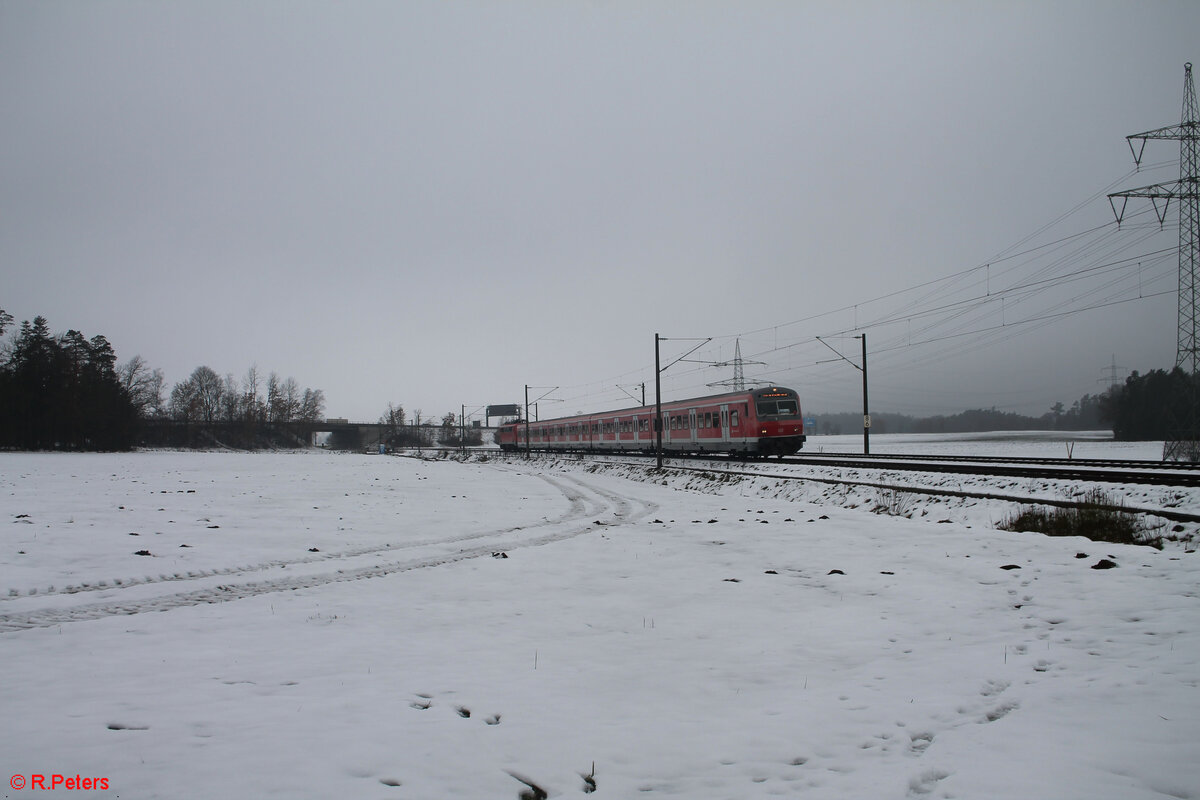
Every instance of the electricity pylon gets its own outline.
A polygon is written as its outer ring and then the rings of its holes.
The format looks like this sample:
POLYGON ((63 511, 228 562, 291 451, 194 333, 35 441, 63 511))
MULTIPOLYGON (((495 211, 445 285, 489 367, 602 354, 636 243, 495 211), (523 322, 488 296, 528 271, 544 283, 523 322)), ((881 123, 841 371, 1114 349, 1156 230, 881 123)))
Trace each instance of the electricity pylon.
POLYGON ((1179 280, 1176 366, 1184 371, 1188 381, 1185 406, 1173 421, 1164 445, 1163 460, 1200 461, 1200 399, 1196 388, 1200 375, 1200 352, 1197 348, 1198 332, 1197 308, 1198 300, 1197 272, 1200 267, 1200 177, 1200 134, 1196 98, 1190 62, 1185 64, 1183 105, 1180 124, 1139 133, 1126 137, 1138 167, 1148 140, 1180 140, 1180 180, 1113 193, 1108 196, 1119 225, 1129 197, 1150 198, 1160 224, 1164 223, 1172 199, 1179 200, 1179 280), (1124 199, 1119 213, 1112 198, 1124 199), (1141 143, 1135 148, 1135 139, 1141 143))
MULTIPOLYGON (((729 386, 735 391, 745 390, 745 383, 743 365, 747 363, 762 365, 766 363, 759 361, 744 361, 740 352, 740 338, 735 343, 735 355, 733 360, 728 362, 714 362, 709 366, 718 367, 734 366, 734 378, 707 384, 709 387, 724 386, 729 386)), ((759 384, 759 381, 752 381, 759 384)))

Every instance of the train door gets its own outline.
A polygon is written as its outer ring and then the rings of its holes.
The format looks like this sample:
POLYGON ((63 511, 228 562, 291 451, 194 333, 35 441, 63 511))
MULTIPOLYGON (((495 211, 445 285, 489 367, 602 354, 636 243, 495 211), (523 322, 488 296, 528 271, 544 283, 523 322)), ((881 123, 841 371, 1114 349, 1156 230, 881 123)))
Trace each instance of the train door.
POLYGON ((723 403, 720 407, 720 419, 721 439, 722 445, 727 445, 730 441, 730 425, 729 406, 723 403))
POLYGON ((688 425, 689 423, 688 440, 693 447, 697 444, 698 429, 697 428, 697 414, 696 409, 693 408, 688 410, 688 425))

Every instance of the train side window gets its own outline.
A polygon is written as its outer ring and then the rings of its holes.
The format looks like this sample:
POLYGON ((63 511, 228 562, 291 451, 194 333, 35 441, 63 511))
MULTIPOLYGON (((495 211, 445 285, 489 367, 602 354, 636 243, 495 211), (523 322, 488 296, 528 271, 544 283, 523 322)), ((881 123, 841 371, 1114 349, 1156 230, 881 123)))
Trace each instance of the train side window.
POLYGON ((730 412, 730 421, 731 427, 739 427, 739 411, 735 409, 730 412))

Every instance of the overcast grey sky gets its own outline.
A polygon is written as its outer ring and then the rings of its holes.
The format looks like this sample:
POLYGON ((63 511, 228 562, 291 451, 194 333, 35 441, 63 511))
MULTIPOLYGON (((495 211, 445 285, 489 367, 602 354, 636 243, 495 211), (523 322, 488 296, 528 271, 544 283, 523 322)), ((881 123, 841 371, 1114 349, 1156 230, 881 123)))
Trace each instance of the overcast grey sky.
MULTIPOLYGON (((251 364, 326 392, 328 415, 374 420, 391 401, 430 415, 522 399, 524 384, 557 389, 541 416, 627 404, 620 387, 653 380, 653 333, 665 335, 664 364, 693 346, 682 337, 714 337, 693 359, 727 361, 740 341, 747 375, 796 388, 810 413, 859 407, 861 376, 814 337, 857 359, 856 332, 868 333, 872 409, 923 415, 987 406, 1036 414, 1103 389, 1108 364, 1145 371, 1175 364, 1177 215, 1161 231, 1144 201, 1130 201, 1130 217, 1117 232, 1105 193, 1177 178, 1178 144, 1150 143, 1146 169, 1136 175, 1124 136, 1179 122, 1185 61, 1200 60, 1200 3, 1190 2, 351 2, 0 2, 0 306, 20 320, 46 315, 53 330, 107 335, 122 361, 138 353, 175 383, 201 364, 240 378, 251 364)), ((684 361, 664 373, 666 397, 702 394, 733 371, 684 361)))

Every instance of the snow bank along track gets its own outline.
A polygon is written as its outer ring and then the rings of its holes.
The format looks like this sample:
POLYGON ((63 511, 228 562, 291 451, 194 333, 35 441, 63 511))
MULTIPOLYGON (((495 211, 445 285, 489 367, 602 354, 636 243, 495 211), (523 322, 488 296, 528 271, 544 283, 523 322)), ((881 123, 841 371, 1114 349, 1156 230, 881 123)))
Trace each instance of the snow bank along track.
MULTIPOLYGON (((761 460, 756 463, 940 473, 1016 478, 1072 480, 1122 484, 1139 484, 1180 487, 1200 487, 1200 462, 1171 462, 1131 460, 1072 459, 1006 457, 881 454, 877 455, 816 455, 799 454, 791 456, 761 460)), ((563 458, 602 458, 625 459, 625 463, 645 464, 648 457, 616 452, 609 456, 585 451, 556 451, 550 455, 563 458)), ((738 456, 671 453, 666 457, 673 461, 699 461, 709 463, 754 463, 738 456)))
MULTIPOLYGON (((1103 483, 1136 484, 1182 487, 1200 487, 1200 462, 1165 462, 976 457, 968 456, 849 455, 829 456, 798 455, 757 461, 765 466, 770 464, 939 473, 996 477, 1086 481, 1103 483)), ((671 461, 697 461, 714 464, 740 463, 727 456, 685 456, 671 454, 671 461)), ((645 464, 647 459, 630 457, 629 463, 645 464)), ((886 488, 914 490, 911 486, 890 486, 886 488)))
MULTIPOLYGON (((709 466, 686 466, 675 462, 663 468, 679 472, 740 476, 781 481, 806 481, 836 485, 851 485, 890 491, 936 496, 992 500, 1027 505, 1045 505, 1066 508, 1077 508, 1086 504, 1068 499, 1009 494, 998 490, 931 487, 913 483, 889 483, 884 480, 814 475, 730 468, 731 460, 726 457, 698 457, 675 458, 671 461, 705 462, 709 466)), ((873 463, 870 457, 822 460, 807 458, 789 458, 758 462, 766 467, 775 464, 810 466, 828 466, 881 471, 898 470, 1044 479, 1099 481, 1091 470, 1024 469, 1020 468, 993 470, 993 464, 975 468, 960 464, 951 469, 939 469, 937 462, 913 462, 903 468, 891 462, 873 463)), ((1100 506, 1111 510, 1158 517, 1175 522, 1200 522, 1200 514, 1173 510, 1168 508, 1144 508, 1123 506, 1100 506)), ((646 457, 614 457, 586 460, 599 464, 618 464, 654 469, 654 461, 646 457)), ((1120 483, 1147 483, 1189 486, 1198 484, 1151 481, 1127 480, 1120 483)))
POLYGON ((1038 457, 1013 457, 966 455, 924 455, 891 453, 862 455, 853 453, 840 454, 834 453, 811 452, 796 454, 790 458, 799 462, 824 458, 860 459, 865 461, 966 462, 980 464, 1008 464, 1058 466, 1065 467, 1090 467, 1111 469, 1154 470, 1200 471, 1200 462, 1176 462, 1127 459, 1089 459, 1038 457))
POLYGON ((864 468, 1043 479, 1080 480, 1109 483, 1162 485, 1185 487, 1200 487, 1200 464, 1192 462, 1167 462, 975 457, 967 456, 913 456, 903 455, 845 456, 801 455, 781 459, 777 463, 855 468, 864 468))
POLYGON ((573 476, 540 476, 536 476, 557 489, 569 503, 566 511, 556 517, 540 520, 529 525, 435 538, 292 560, 279 560, 246 566, 132 579, 48 590, 0 598, 0 633, 72 622, 236 600, 264 594, 313 588, 323 585, 374 578, 417 569, 428 568, 569 539, 597 529, 635 522, 657 511, 657 504, 605 490, 573 476))

